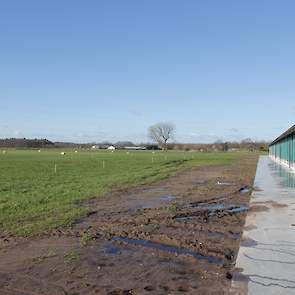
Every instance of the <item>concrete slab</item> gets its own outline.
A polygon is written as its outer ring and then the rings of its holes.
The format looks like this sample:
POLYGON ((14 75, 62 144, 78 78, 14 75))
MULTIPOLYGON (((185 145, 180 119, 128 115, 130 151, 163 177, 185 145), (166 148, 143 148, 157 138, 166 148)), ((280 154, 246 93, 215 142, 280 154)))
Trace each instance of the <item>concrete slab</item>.
POLYGON ((285 294, 283 295, 295 294, 295 173, 290 170, 274 162, 267 156, 261 156, 259 160, 254 185, 256 189, 253 193, 250 203, 250 210, 247 215, 245 228, 240 249, 237 257, 236 266, 239 270, 234 275, 232 283, 231 294, 285 294))

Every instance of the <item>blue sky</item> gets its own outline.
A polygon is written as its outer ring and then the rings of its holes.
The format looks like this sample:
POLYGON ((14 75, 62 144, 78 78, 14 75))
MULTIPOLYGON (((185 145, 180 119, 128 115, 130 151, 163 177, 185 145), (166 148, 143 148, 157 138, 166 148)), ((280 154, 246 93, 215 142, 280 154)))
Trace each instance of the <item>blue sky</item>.
POLYGON ((162 120, 172 122, 176 125, 176 140, 187 142, 213 142, 218 139, 229 140, 239 140, 246 137, 269 140, 274 138, 295 122, 295 1, 279 0, 222 0, 177 0, 78 0, 2 0, 0 4, 0 137, 45 137, 49 139, 81 142, 129 140, 136 142, 147 141, 147 127, 162 120))

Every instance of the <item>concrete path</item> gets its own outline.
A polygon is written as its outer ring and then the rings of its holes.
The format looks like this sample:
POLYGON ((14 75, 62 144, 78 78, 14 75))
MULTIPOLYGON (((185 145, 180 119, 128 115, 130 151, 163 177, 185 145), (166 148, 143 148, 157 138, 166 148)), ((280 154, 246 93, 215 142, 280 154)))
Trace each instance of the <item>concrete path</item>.
POLYGON ((234 274, 231 292, 231 294, 285 294, 283 295, 295 294, 295 173, 291 172, 272 161, 268 156, 261 156, 258 163, 257 171, 254 185, 257 189, 253 192, 250 204, 250 210, 247 215, 245 228, 241 245, 237 259, 236 265, 238 272, 234 274))

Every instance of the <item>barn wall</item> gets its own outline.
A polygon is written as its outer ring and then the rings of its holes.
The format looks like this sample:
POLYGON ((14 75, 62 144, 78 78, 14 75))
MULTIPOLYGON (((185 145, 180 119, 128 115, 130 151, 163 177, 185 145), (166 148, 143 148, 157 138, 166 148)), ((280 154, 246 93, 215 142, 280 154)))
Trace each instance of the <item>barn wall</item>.
POLYGON ((295 132, 283 138, 269 147, 269 154, 271 158, 277 162, 295 170, 295 132))

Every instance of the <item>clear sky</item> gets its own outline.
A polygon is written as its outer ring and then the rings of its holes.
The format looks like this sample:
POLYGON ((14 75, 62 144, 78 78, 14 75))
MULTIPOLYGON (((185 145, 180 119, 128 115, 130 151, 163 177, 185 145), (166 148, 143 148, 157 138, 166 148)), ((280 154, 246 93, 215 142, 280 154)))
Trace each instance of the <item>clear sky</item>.
POLYGON ((295 0, 285 0, 134 0, 0 0, 0 137, 45 137, 49 139, 81 142, 129 140, 136 142, 147 141, 147 127, 162 120, 172 122, 176 125, 176 140, 187 142, 212 142, 218 139, 233 140, 249 137, 256 139, 273 139, 295 122, 295 0))

